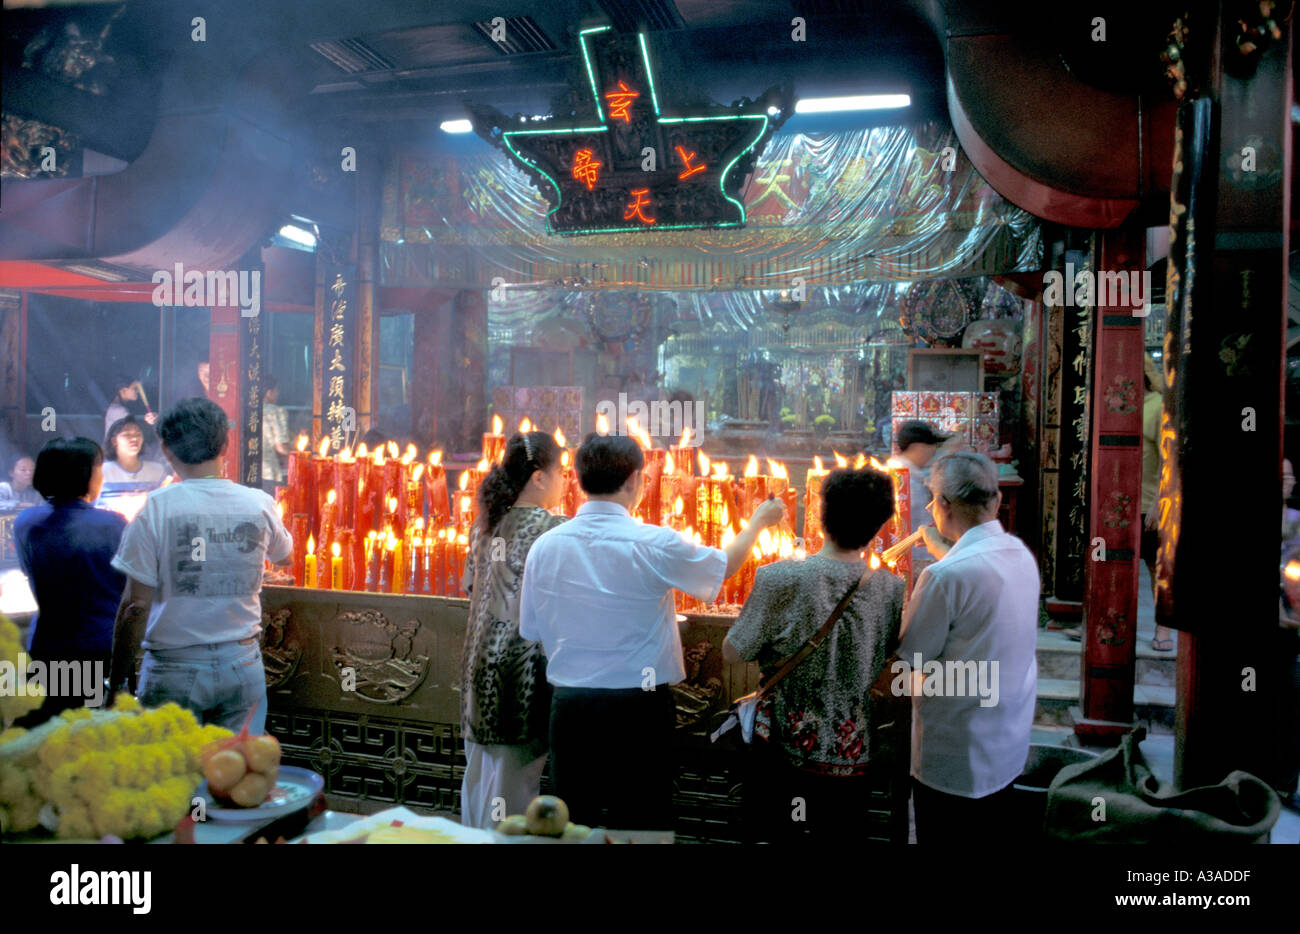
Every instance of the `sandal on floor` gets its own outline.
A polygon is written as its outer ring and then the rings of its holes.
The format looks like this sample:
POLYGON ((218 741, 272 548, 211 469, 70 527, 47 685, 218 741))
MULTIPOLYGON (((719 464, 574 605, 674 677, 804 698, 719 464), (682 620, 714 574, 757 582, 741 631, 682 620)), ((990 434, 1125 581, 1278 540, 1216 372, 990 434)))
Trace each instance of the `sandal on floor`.
POLYGON ((1153 650, 1160 652, 1169 652, 1174 650, 1175 644, 1173 639, 1153 639, 1151 644, 1153 650))

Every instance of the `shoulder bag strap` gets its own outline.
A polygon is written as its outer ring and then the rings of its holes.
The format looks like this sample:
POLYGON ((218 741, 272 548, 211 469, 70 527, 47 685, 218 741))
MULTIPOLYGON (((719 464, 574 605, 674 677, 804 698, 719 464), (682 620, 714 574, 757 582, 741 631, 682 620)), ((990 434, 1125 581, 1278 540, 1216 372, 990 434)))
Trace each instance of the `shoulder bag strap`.
POLYGON ((756 693, 756 699, 761 699, 820 646, 841 616, 861 584, 871 572, 869 568, 866 573, 854 582, 830 614, 825 622, 805 643, 796 653, 786 660, 776 672, 759 687, 756 693))

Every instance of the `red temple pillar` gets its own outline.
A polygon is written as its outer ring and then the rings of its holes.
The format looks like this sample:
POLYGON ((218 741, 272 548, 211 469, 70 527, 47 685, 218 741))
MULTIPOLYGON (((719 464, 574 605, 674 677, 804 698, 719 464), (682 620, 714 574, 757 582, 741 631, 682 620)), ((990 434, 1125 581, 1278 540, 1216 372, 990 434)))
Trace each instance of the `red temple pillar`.
POLYGON ((1137 315, 1144 303, 1133 301, 1133 286, 1147 285, 1140 292, 1145 302, 1150 302, 1150 275, 1145 268, 1145 231, 1131 227, 1098 234, 1095 256, 1095 280, 1098 300, 1092 356, 1093 366, 1088 496, 1090 537, 1085 558, 1085 636, 1082 684, 1082 716, 1075 721, 1075 732, 1088 744, 1115 742, 1132 727, 1135 674, 1141 516, 1144 317, 1137 315))
POLYGON ((240 449, 241 441, 241 405, 240 390, 242 370, 240 308, 238 304, 214 306, 210 309, 209 359, 210 373, 208 396, 226 412, 230 426, 226 453, 222 459, 222 475, 237 482, 242 482, 240 449))

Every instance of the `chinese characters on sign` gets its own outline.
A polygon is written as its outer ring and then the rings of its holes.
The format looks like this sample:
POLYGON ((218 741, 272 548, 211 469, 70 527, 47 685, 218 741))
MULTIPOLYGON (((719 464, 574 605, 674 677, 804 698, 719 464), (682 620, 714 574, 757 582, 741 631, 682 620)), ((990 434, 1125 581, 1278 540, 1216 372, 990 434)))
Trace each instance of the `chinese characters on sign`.
POLYGON ((621 120, 627 123, 631 123, 630 108, 633 100, 640 96, 639 92, 631 90, 621 79, 618 83, 619 90, 605 93, 605 97, 609 105, 610 110, 609 114, 611 120, 621 120))
POLYGON ((262 451, 262 379, 261 314, 239 318, 239 340, 244 369, 242 375, 242 416, 239 420, 239 437, 241 441, 242 456, 240 466, 243 484, 256 487, 261 485, 262 451))
POLYGON ((598 170, 602 163, 593 159, 593 150, 585 148, 577 151, 575 155, 572 172, 574 179, 583 182, 589 191, 593 190, 598 179, 598 170))
POLYGON ((351 443, 347 433, 355 429, 355 420, 350 415, 352 342, 352 310, 353 276, 350 268, 335 268, 327 277, 326 299, 325 344, 322 360, 322 399, 323 430, 330 437, 332 449, 337 451, 351 443))
POLYGON ((674 106, 672 80, 657 85, 648 35, 617 34, 607 26, 581 30, 577 41, 584 68, 573 88, 573 118, 524 127, 488 106, 470 106, 476 132, 511 156, 550 205, 546 221, 549 232, 571 234, 734 226, 745 225, 745 209, 741 188, 770 137, 793 108, 792 89, 771 88, 757 99, 726 106, 706 104, 684 111, 674 106))

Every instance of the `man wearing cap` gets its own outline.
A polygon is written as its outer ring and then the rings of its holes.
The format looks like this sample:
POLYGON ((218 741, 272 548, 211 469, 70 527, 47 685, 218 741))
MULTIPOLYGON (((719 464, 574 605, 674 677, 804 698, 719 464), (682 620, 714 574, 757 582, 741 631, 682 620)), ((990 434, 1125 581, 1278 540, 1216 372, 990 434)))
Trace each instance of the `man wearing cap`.
MULTIPOLYGON (((911 514, 909 521, 909 533, 931 524, 931 518, 926 508, 930 495, 927 485, 930 464, 941 447, 950 441, 951 436, 939 432, 929 423, 922 420, 908 420, 901 425, 895 440, 899 449, 899 458, 909 470, 911 514)), ((920 572, 937 558, 924 545, 913 548, 913 580, 919 579, 920 572)), ((927 535, 927 545, 941 552, 952 544, 937 535, 927 535)))

